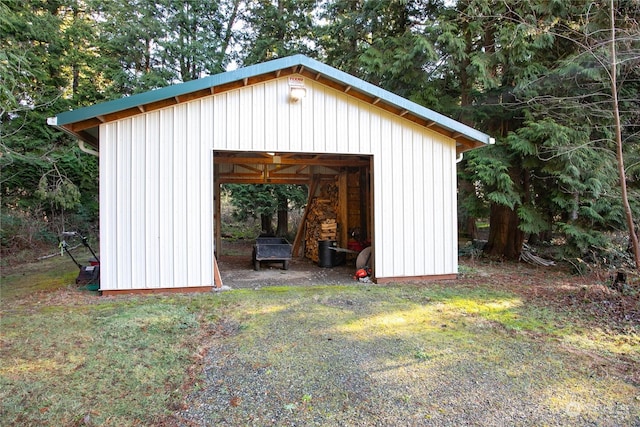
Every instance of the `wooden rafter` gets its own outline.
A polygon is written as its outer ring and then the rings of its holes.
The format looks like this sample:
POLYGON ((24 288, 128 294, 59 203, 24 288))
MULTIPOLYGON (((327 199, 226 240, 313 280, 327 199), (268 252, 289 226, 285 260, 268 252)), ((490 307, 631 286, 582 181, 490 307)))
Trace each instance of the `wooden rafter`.
MULTIPOLYGON (((275 164, 284 165, 311 165, 331 167, 367 166, 369 163, 368 159, 359 157, 349 158, 318 157, 312 158, 284 157, 279 156, 279 161, 275 164)), ((263 157, 229 157, 217 155, 214 158, 214 164, 241 164, 245 165, 254 164, 273 164, 275 163, 263 157)))
POLYGON ((253 172, 261 174, 264 172, 264 168, 257 168, 249 165, 243 164, 235 164, 235 166, 246 169, 253 172))

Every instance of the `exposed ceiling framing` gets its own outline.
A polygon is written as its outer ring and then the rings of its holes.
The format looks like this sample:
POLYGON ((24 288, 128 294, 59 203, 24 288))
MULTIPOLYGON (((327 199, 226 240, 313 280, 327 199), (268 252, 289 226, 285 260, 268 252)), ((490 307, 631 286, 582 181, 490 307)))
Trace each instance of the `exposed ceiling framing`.
POLYGON ((221 183, 233 183, 254 184, 261 183, 284 184, 309 184, 314 177, 332 177, 342 169, 349 168, 365 167, 370 165, 370 159, 366 156, 317 154, 312 155, 306 154, 284 153, 255 153, 218 151, 214 153, 214 163, 219 167, 216 167, 216 179, 221 183))

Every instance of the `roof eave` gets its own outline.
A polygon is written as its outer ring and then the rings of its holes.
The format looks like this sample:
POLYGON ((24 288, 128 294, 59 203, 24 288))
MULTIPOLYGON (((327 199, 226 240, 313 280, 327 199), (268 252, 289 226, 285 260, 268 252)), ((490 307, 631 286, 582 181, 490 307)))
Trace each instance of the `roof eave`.
POLYGON ((480 146, 493 144, 493 138, 473 128, 337 69, 303 55, 294 55, 183 83, 174 85, 79 109, 58 114, 55 118, 55 126, 95 146, 98 142, 91 134, 91 129, 98 127, 101 123, 144 112, 150 107, 157 108, 194 99, 194 95, 201 96, 217 93, 215 88, 238 87, 237 82, 247 86, 251 79, 271 74, 276 79, 284 69, 291 73, 311 73, 337 84, 346 91, 353 90, 364 94, 371 99, 373 105, 386 106, 404 116, 428 127, 432 126, 446 130, 451 138, 458 141, 457 152, 463 152, 480 146))

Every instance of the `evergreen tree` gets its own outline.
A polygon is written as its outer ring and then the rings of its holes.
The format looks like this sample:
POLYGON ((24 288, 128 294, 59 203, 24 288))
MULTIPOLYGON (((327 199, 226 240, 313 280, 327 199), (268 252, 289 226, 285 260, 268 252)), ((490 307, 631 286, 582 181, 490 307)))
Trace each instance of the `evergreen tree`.
MULTIPOLYGON (((605 241, 600 231, 624 228, 624 217, 615 169, 616 164, 611 135, 611 102, 603 103, 603 96, 611 98, 602 77, 603 68, 594 62, 591 53, 587 55, 579 37, 593 32, 583 25, 597 25, 598 31, 608 28, 606 22, 584 20, 590 4, 585 2, 559 3, 550 8, 516 2, 501 2, 492 6, 487 2, 484 9, 472 10, 481 31, 471 37, 461 34, 462 40, 482 40, 481 48, 467 49, 463 57, 469 62, 465 76, 472 85, 460 91, 471 94, 465 116, 499 138, 496 146, 468 153, 464 171, 470 182, 481 183, 481 199, 491 206, 491 228, 486 251, 492 255, 517 258, 527 234, 537 234, 547 231, 559 231, 567 237, 569 246, 584 254, 589 248, 604 246, 605 241), (473 85, 484 89, 474 93, 473 85), (576 33, 574 28, 580 28, 584 32, 576 33)), ((478 6, 479 2, 465 2, 463 6, 478 6)), ((470 15, 469 10, 460 10, 462 17, 470 15)), ((470 29, 462 18, 462 28, 470 29)))
POLYGON ((315 46, 314 34, 315 22, 314 17, 317 0, 254 0, 248 2, 242 18, 243 28, 239 36, 241 49, 240 61, 245 65, 249 65, 277 58, 299 53, 314 56, 315 46))
POLYGON ((99 18, 100 41, 99 46, 106 81, 110 82, 107 97, 116 98, 126 94, 142 92, 174 83, 187 81, 224 71, 233 59, 231 46, 235 43, 235 33, 232 28, 237 21, 241 0, 90 0, 99 18))
POLYGON ((285 236, 288 232, 288 210, 303 207, 307 199, 307 189, 305 185, 282 184, 225 184, 223 190, 228 192, 231 197, 231 202, 235 209, 233 214, 236 219, 243 221, 249 218, 260 218, 263 233, 272 235, 285 236), (273 214, 278 213, 277 230, 273 231, 273 214))
POLYGON ((97 214, 97 164, 95 160, 79 154, 79 149, 70 139, 46 125, 46 118, 56 112, 88 102, 94 97, 88 83, 91 79, 90 52, 87 41, 92 40, 92 30, 81 2, 69 0, 53 1, 7 1, 0 4, 0 76, 1 80, 0 121, 1 172, 2 246, 3 252, 35 245, 35 239, 52 232, 75 226, 78 220, 95 221, 97 214), (69 219, 68 214, 82 214, 82 218, 69 219))

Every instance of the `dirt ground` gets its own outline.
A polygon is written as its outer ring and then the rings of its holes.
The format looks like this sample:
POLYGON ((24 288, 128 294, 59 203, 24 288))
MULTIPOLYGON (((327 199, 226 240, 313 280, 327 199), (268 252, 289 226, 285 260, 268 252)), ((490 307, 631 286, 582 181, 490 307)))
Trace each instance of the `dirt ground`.
POLYGON ((262 263, 260 270, 256 272, 253 267, 252 256, 253 241, 224 241, 218 263, 222 279, 224 285, 234 289, 248 288, 255 289, 267 286, 300 286, 352 284, 356 280, 353 278, 355 271, 355 259, 347 259, 344 264, 328 268, 320 267, 310 260, 300 257, 292 259, 288 270, 283 269, 282 263, 262 263))

